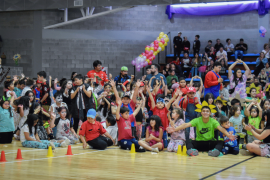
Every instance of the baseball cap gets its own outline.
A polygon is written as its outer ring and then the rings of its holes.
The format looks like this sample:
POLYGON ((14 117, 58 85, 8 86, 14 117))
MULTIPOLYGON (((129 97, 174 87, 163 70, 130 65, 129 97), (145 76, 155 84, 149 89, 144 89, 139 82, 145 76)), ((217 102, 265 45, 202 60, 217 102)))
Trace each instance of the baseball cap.
POLYGON ((42 84, 42 82, 38 80, 37 79, 36 83, 41 84, 42 84))
POLYGON ((87 117, 90 117, 94 119, 96 116, 96 110, 94 109, 89 109, 87 113, 87 117))
POLYGON ((178 34, 182 34, 182 32, 178 32, 178 34))
POLYGON ((122 98, 126 97, 130 98, 130 94, 129 93, 125 93, 122 98))
POLYGON ((140 84, 140 87, 143 87, 144 85, 144 83, 142 81, 140 84))
POLYGON ((165 100, 162 98, 158 98, 156 102, 158 103, 159 102, 163 102, 161 103, 165 104, 165 100))
POLYGON ((128 68, 126 66, 122 66, 121 69, 121 71, 128 71, 128 68))
POLYGON ((188 87, 187 89, 187 93, 193 92, 196 93, 196 89, 193 87, 188 87))

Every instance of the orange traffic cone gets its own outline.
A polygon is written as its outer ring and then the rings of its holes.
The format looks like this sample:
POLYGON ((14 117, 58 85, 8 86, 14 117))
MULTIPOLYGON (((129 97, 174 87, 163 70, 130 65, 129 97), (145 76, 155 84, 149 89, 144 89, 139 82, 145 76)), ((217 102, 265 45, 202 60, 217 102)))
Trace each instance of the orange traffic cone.
POLYGON ((15 159, 19 160, 24 158, 22 158, 21 150, 22 149, 18 149, 17 154, 17 158, 15 159))
POLYGON ((0 162, 7 162, 5 156, 5 152, 3 150, 1 153, 1 157, 0 162))
POLYGON ((66 156, 67 155, 74 155, 72 154, 71 145, 68 145, 68 148, 66 156))

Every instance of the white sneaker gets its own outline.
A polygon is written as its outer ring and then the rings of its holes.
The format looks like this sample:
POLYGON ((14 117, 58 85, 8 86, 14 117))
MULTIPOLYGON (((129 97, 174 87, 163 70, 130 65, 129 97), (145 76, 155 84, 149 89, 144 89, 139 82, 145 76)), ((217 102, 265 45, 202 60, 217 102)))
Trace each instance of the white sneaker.
POLYGON ((154 152, 159 153, 159 152, 158 148, 152 148, 152 152, 154 152))
POLYGON ((71 141, 69 139, 65 139, 65 141, 64 142, 68 145, 70 145, 71 141))
POLYGON ((17 136, 15 133, 14 136, 15 140, 20 140, 20 136, 17 136))
POLYGON ((50 145, 52 148, 53 151, 55 148, 55 146, 53 142, 50 142, 50 145))

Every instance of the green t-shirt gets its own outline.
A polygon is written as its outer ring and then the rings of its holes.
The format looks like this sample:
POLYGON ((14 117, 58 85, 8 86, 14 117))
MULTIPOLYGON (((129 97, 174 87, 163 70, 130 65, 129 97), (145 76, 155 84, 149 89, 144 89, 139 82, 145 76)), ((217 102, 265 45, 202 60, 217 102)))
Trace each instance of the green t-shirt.
MULTIPOLYGON (((253 125, 256 129, 258 129, 261 121, 261 118, 259 116, 255 118, 253 118, 250 116, 248 117, 249 121, 249 124, 253 125)), ((249 131, 246 132, 250 135, 251 135, 253 134, 249 131)))
POLYGON ((199 117, 194 119, 190 122, 192 126, 192 127, 196 127, 196 132, 197 138, 196 136, 196 141, 208 141, 215 140, 214 135, 214 130, 220 125, 217 120, 214 119, 210 117, 208 122, 206 123, 203 122, 202 117, 199 117))

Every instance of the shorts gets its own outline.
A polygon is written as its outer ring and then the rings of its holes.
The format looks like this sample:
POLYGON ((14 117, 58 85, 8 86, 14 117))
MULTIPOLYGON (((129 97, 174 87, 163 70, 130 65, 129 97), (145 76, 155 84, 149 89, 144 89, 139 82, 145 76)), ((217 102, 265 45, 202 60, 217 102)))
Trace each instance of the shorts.
POLYGON ((135 146, 135 149, 138 149, 140 146, 138 142, 135 138, 131 139, 123 139, 119 141, 119 147, 120 145, 121 149, 125 149, 125 150, 129 149, 130 151, 131 147, 131 146, 134 142, 135 146))
POLYGON ((248 133, 248 143, 251 143, 255 140, 259 140, 252 135, 249 135, 248 133))
POLYGON ((269 146, 266 144, 262 144, 259 146, 261 149, 261 156, 264 157, 268 154, 270 154, 270 146, 269 146))

